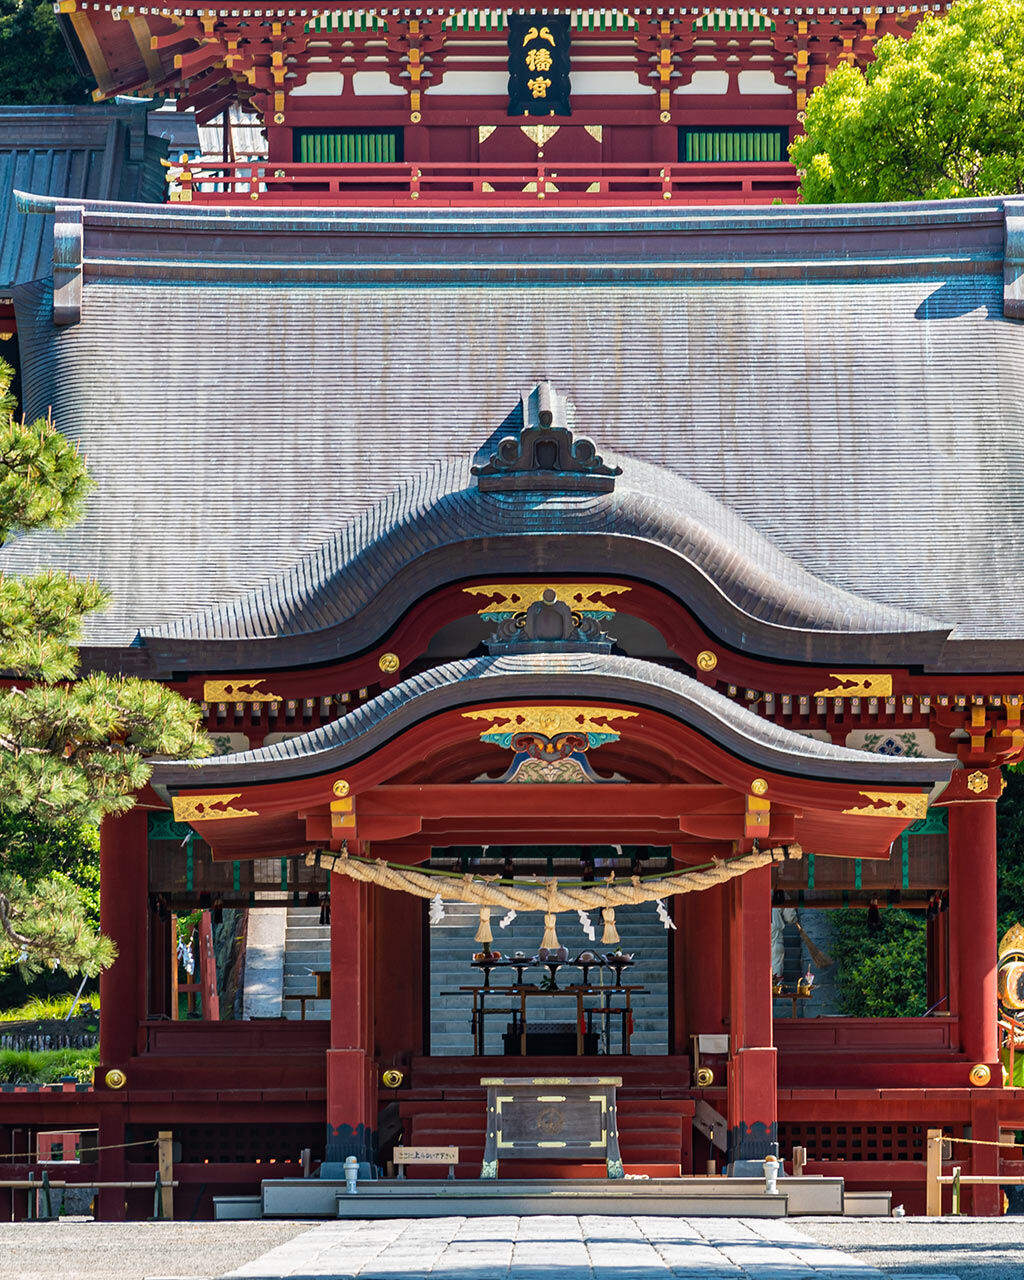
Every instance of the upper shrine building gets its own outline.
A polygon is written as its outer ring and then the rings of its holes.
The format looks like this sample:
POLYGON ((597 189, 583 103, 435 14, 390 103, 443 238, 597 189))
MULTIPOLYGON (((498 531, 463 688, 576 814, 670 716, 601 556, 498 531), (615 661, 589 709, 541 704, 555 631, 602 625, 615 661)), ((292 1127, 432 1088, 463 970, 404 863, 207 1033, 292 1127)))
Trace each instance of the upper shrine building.
MULTIPOLYGON (((266 147, 203 153, 146 102, 84 108, 0 127, 5 180, 0 316, 17 336, 23 405, 81 443, 97 486, 76 528, 14 539, 0 553, 5 574, 49 566, 100 579, 114 603, 88 624, 82 666, 161 680, 200 703, 218 754, 199 763, 159 763, 136 808, 102 826, 102 919, 120 954, 102 980, 101 1061, 92 1090, 0 1096, 0 1155, 30 1151, 43 1132, 96 1129, 100 1180, 152 1176, 156 1133, 174 1133, 178 1212, 209 1216, 214 1196, 263 1192, 266 1211, 334 1213, 341 1161, 386 1166, 396 1146, 457 1147, 459 1179, 533 1177, 758 1173, 768 1154, 844 1183, 849 1205, 925 1209, 926 1132, 942 1129, 965 1171, 1008 1176, 1024 1167, 1002 1137, 1024 1127, 1024 1090, 1004 1086, 1004 1060, 1024 998, 1021 937, 996 937, 996 810, 1005 768, 1024 756, 1024 424, 1021 410, 1024 204, 1011 198, 860 207, 800 207, 787 149, 809 94, 839 60, 865 63, 880 36, 911 31, 922 9, 531 10, 322 5, 145 9, 61 0, 59 21, 97 96, 170 94, 202 131, 239 106, 262 121, 266 147), (829 915, 841 906, 925 916, 926 956, 912 1017, 848 1017, 836 999, 829 915), (601 1093, 571 1106, 560 1092, 524 1101, 483 1080, 586 1081, 601 1093), (168 176, 169 202, 157 202, 151 174, 168 176)), ((100 1214, 149 1213, 152 1192, 105 1187, 100 1214)), ((998 1185, 964 1193, 975 1213, 1001 1212, 998 1185)), ((757 1212, 762 1192, 751 1182, 729 1192, 736 1212, 757 1212)))

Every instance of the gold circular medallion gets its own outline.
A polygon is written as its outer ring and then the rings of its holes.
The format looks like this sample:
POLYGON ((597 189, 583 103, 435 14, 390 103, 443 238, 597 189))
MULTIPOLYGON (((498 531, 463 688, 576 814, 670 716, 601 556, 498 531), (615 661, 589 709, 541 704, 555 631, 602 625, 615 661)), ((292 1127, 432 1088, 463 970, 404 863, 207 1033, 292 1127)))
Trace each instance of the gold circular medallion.
POLYGON ((969 1073, 969 1079, 972 1085, 978 1087, 982 1087, 988 1085, 991 1079, 991 1068, 986 1064, 981 1063, 973 1065, 969 1073))
POLYGON ((671 120, 671 113, 668 111, 662 111, 660 114, 660 121, 663 123, 669 123, 671 120))
POLYGON ((421 112, 417 111, 410 112, 410 117, 411 123, 416 124, 420 124, 422 117, 421 112))
POLYGON ((123 1088, 127 1082, 127 1078, 124 1072, 119 1069, 114 1068, 107 1071, 104 1077, 105 1084, 111 1089, 117 1090, 123 1088))
POLYGON ((404 1075, 402 1071, 394 1068, 389 1068, 382 1073, 382 1082, 386 1088, 397 1089, 402 1083, 404 1079, 404 1075))
POLYGON ((700 1067, 695 1074, 695 1084, 700 1088, 707 1088, 714 1084, 714 1073, 709 1067, 700 1067))
POLYGON ((967 786, 970 791, 975 794, 980 794, 988 790, 989 784, 988 776, 983 770, 975 770, 969 776, 967 782, 967 786))
POLYGON ((348 795, 350 791, 350 785, 348 781, 343 779, 338 779, 333 785, 333 794, 337 797, 344 797, 348 795))
POLYGON ((717 654, 710 650, 704 650, 697 655, 696 664, 699 670, 709 672, 715 669, 718 663, 718 658, 717 654))
POLYGON ((273 117, 274 123, 277 124, 283 124, 285 121, 285 116, 283 112, 276 112, 273 117))
POLYGON ((400 666, 400 660, 397 654, 390 652, 386 652, 379 657, 378 666, 382 672, 389 673, 397 671, 400 666))
POLYGON ((756 796, 762 796, 766 794, 769 788, 767 780, 759 777, 754 779, 751 783, 750 788, 752 794, 756 796))

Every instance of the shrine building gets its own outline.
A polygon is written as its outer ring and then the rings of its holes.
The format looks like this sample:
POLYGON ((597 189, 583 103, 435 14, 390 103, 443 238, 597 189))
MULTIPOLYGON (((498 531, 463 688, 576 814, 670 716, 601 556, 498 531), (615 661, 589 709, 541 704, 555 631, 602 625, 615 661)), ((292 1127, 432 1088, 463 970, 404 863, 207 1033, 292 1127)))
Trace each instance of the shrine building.
MULTIPOLYGON (((457 1149, 456 1181, 652 1178, 762 1177, 766 1156, 841 1185, 851 1204, 924 1208, 927 1131, 943 1130, 966 1172, 1019 1173, 1024 1090, 1003 1083, 1009 988, 997 992, 996 810, 1005 768, 1024 756, 1024 510, 1020 501, 1024 208, 1012 197, 876 206, 800 207, 786 151, 809 93, 840 58, 862 64, 881 35, 910 32, 921 10, 409 10, 378 5, 145 10, 60 0, 61 26, 98 94, 171 94, 202 126, 238 105, 263 121, 265 157, 162 155, 168 203, 19 184, 16 217, 53 232, 52 260, 6 283, 26 414, 47 414, 84 449, 96 487, 78 526, 14 539, 0 551, 4 574, 50 567, 99 578, 114 602, 87 625, 82 668, 155 679, 199 703, 218 754, 197 762, 158 762, 136 807, 101 828, 102 926, 119 951, 101 980, 100 1063, 92 1089, 0 1093, 0 1163, 54 1130, 95 1130, 95 1178, 114 1183, 152 1172, 156 1134, 173 1133, 176 1213, 212 1216, 215 1198, 331 1215, 353 1155, 368 1186, 402 1148, 457 1149), (840 907, 928 914, 920 1016, 849 1017, 829 997, 828 916, 840 907), (589 1083, 604 1120, 589 1149, 561 1112, 542 1112, 529 1150, 500 1127, 501 1079, 589 1083)), ((104 1188, 100 1217, 147 1216, 153 1192, 104 1188)), ((995 1183, 964 1190, 971 1212, 1003 1212, 995 1183)), ((409 1185, 437 1189, 443 1169, 409 1165, 409 1185)))

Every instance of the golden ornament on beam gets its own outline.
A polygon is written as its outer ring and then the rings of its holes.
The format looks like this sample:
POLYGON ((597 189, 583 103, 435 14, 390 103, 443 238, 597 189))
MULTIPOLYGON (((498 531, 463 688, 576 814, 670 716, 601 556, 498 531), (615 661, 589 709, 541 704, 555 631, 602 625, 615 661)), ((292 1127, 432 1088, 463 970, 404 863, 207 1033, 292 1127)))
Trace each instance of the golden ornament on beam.
POLYGON ((714 1082, 714 1074, 713 1070, 707 1067, 700 1067, 695 1074, 695 1083, 698 1088, 707 1088, 712 1086, 714 1082))
POLYGON ((350 785, 348 781, 343 779, 338 779, 333 785, 332 790, 334 795, 338 798, 348 796, 350 792, 350 785))
POLYGON ((696 663, 698 669, 705 672, 709 672, 715 669, 718 664, 718 655, 714 652, 710 650, 704 650, 697 654, 696 663))
POLYGON ((991 1069, 987 1064, 979 1063, 973 1066, 969 1073, 969 1079, 971 1084, 977 1087, 983 1087, 989 1084, 991 1080, 991 1069))
POLYGON ((768 792, 769 786, 768 782, 765 778, 758 777, 753 780, 750 785, 751 793, 756 796, 763 796, 768 792))
POLYGON ((115 1090, 119 1090, 125 1086, 127 1082, 127 1078, 124 1072, 119 1069, 114 1068, 107 1071, 104 1077, 104 1081, 108 1088, 115 1090))
POLYGON ((400 1087, 404 1080, 404 1072, 395 1068, 390 1068, 383 1071, 381 1079, 383 1084, 386 1088, 393 1089, 400 1087))
POLYGON ((401 664, 398 655, 393 652, 386 652, 379 657, 378 664, 381 671, 385 673, 392 673, 398 670, 401 664))

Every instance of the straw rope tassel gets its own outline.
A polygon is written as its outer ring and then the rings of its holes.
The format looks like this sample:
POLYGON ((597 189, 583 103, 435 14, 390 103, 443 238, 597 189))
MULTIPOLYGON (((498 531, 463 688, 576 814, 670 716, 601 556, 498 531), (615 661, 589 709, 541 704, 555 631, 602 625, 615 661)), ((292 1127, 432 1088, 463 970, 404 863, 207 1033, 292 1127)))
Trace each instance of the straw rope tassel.
POLYGON ((475 937, 476 943, 488 944, 493 941, 493 936, 490 924, 491 908, 486 906, 481 906, 479 910, 479 922, 475 937))
POLYGON ((557 915, 554 913, 545 913, 544 918, 545 930, 541 946, 550 950, 558 950, 560 946, 556 930, 557 915))
POLYGON ((604 926, 602 936, 602 944, 606 945, 610 944, 612 945, 620 943, 620 937, 616 928, 615 915, 615 911, 614 907, 605 907, 601 909, 604 926))

